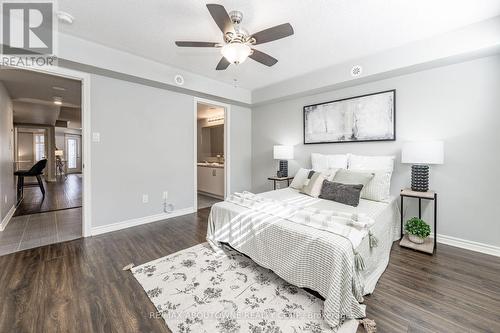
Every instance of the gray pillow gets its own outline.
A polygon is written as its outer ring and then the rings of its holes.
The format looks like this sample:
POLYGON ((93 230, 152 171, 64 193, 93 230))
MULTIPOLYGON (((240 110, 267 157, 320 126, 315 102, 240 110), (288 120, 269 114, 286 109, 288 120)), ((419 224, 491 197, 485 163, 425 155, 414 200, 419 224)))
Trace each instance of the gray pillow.
POLYGON ((333 182, 344 184, 360 184, 365 186, 374 178, 375 174, 371 172, 352 171, 344 169, 339 169, 333 178, 333 182))
POLYGON ((335 201, 344 204, 352 206, 357 207, 359 203, 361 191, 364 185, 358 184, 343 184, 335 182, 331 182, 324 179, 319 198, 335 201))

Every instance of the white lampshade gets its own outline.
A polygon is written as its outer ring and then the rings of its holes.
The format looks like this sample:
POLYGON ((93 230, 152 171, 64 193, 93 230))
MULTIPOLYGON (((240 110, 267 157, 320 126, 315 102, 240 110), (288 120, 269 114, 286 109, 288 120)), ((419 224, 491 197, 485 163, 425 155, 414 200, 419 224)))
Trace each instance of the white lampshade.
POLYGON ((243 63, 246 59, 252 52, 251 48, 247 44, 239 43, 231 43, 224 45, 221 49, 221 53, 230 63, 234 64, 238 64, 243 63))
POLYGON ((413 141, 411 142, 407 142, 403 144, 401 162, 411 164, 444 164, 444 145, 443 141, 413 141))
POLYGON ((279 160, 290 160, 294 158, 294 151, 293 146, 277 145, 273 147, 273 153, 274 159, 279 160))

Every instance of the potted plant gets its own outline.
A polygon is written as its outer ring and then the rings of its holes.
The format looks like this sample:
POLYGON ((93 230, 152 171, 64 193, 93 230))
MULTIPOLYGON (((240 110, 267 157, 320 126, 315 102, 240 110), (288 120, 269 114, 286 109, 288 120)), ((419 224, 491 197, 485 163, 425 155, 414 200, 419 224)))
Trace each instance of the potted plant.
POLYGON ((405 231, 408 235, 409 240, 415 243, 420 244, 424 243, 425 239, 430 235, 431 231, 430 226, 425 222, 423 220, 416 217, 413 217, 405 223, 405 228, 404 226, 405 231))

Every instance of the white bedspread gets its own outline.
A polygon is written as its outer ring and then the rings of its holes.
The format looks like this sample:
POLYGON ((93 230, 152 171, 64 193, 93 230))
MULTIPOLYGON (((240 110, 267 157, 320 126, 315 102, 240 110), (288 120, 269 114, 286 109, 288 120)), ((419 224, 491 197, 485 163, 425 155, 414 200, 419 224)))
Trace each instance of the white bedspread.
POLYGON ((398 209, 394 200, 390 203, 381 203, 362 199, 358 207, 353 207, 330 201, 311 198, 289 188, 260 194, 266 198, 283 201, 298 202, 302 205, 316 209, 359 214, 365 214, 375 221, 371 227, 371 231, 379 240, 378 248, 370 248, 368 237, 364 238, 356 249, 364 258, 366 269, 358 273, 355 268, 351 242, 344 237, 321 230, 292 222, 269 214, 266 218, 256 217, 259 213, 227 201, 213 205, 210 215, 207 239, 216 250, 220 242, 228 243, 237 250, 247 255, 260 265, 270 269, 290 283, 315 290, 325 298, 325 320, 333 327, 338 327, 345 319, 365 317, 364 306, 360 304, 363 294, 371 293, 378 279, 387 266, 392 241, 399 237, 398 209))

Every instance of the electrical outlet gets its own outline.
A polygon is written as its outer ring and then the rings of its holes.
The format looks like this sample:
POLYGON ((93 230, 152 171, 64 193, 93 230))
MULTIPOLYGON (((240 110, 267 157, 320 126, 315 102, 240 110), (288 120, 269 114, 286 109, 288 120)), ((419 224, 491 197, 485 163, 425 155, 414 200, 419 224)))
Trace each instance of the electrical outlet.
POLYGON ((168 200, 168 191, 164 191, 163 194, 163 199, 164 201, 168 200))
POLYGON ((142 197, 142 202, 145 203, 143 204, 148 203, 149 199, 149 198, 148 194, 143 194, 142 197))

